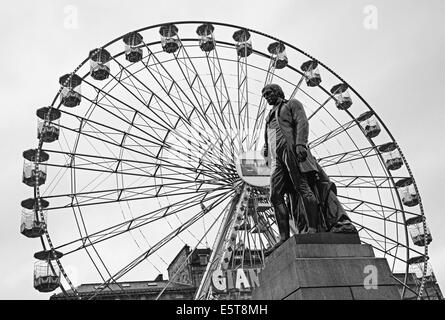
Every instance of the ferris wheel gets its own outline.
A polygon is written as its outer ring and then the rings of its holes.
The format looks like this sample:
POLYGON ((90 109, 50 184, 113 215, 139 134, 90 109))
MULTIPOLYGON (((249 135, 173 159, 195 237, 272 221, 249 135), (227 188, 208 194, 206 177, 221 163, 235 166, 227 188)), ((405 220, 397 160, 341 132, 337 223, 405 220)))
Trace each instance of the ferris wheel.
MULTIPOLYGON (((274 245, 278 238, 276 223, 268 201, 267 179, 268 171, 257 152, 262 148, 267 102, 261 97, 261 89, 268 83, 277 83, 283 88, 287 99, 295 98, 303 103, 310 123, 310 145, 312 153, 336 185, 339 198, 359 232, 361 241, 372 246, 377 256, 385 257, 402 288, 401 297, 413 296, 422 299, 425 284, 432 275, 428 259, 428 245, 432 240, 415 180, 401 149, 376 111, 342 78, 320 61, 285 41, 251 29, 222 23, 189 21, 155 25, 128 33, 90 52, 87 57, 75 70, 59 77, 60 89, 51 104, 38 109, 37 146, 24 152, 23 182, 33 190, 34 194, 23 202, 21 233, 30 238, 40 238, 43 249, 35 254, 34 287, 43 293, 60 288, 64 294, 74 298, 93 298, 104 289, 123 290, 119 283, 162 273, 185 244, 194 249, 208 247, 213 250, 196 294, 197 299, 217 299, 220 295, 211 284, 212 271, 231 269, 261 267, 264 262, 264 250, 274 245), (70 273, 69 268, 76 269, 79 281, 101 283, 89 297, 79 293, 70 273)), ((180 266, 170 277, 175 278, 184 266, 180 266)))

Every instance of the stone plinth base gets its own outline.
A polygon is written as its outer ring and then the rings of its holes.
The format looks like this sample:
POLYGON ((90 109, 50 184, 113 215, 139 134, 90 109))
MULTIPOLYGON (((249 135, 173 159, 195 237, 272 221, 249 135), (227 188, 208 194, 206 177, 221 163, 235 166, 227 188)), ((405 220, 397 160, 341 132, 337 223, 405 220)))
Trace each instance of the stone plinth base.
POLYGON ((324 300, 328 299, 349 300, 382 299, 400 300, 400 295, 386 259, 382 258, 376 258, 370 245, 361 244, 359 237, 355 234, 317 233, 319 234, 296 235, 288 240, 272 253, 266 260, 265 267, 259 275, 260 286, 253 291, 252 298, 256 300, 324 300), (369 278, 371 271, 377 276, 376 281, 370 282, 369 278), (366 289, 365 285, 377 284, 377 289, 366 289))

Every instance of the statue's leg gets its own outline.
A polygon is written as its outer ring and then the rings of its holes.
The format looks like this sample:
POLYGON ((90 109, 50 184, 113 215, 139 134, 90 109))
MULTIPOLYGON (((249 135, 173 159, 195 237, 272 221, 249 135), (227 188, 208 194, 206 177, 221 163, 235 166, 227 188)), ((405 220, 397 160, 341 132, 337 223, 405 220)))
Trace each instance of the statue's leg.
POLYGON ((289 203, 288 207, 293 218, 296 230, 298 234, 307 233, 308 227, 308 220, 303 203, 298 193, 293 188, 287 192, 288 202, 289 203))
POLYGON ((284 202, 283 203, 276 205, 274 205, 275 215, 280 235, 280 242, 283 242, 290 238, 290 231, 289 216, 288 209, 284 202))
POLYGON ((289 212, 284 200, 284 196, 286 188, 286 183, 287 179, 286 173, 283 169, 283 165, 280 160, 277 159, 277 162, 274 170, 271 176, 270 201, 274 208, 274 211, 280 235, 280 242, 286 241, 290 236, 289 216, 289 212))
POLYGON ((297 193, 301 195, 305 209, 309 225, 308 232, 313 233, 318 231, 320 225, 318 205, 318 202, 309 184, 308 178, 305 174, 301 173, 298 164, 296 156, 291 152, 284 150, 283 153, 283 161, 285 164, 291 180, 294 187, 297 193))

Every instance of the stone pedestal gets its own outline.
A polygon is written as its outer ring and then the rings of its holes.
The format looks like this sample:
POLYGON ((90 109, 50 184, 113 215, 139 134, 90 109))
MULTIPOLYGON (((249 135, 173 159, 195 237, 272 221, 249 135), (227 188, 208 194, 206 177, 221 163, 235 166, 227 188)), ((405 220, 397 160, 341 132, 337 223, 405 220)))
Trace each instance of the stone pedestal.
POLYGON ((288 240, 277 249, 266 259, 265 266, 259 276, 260 286, 253 291, 252 299, 257 300, 325 300, 329 299, 344 300, 388 299, 393 300, 400 300, 400 295, 387 262, 386 258, 375 258, 371 245, 361 244, 358 234, 317 233, 319 234, 296 235, 288 240), (370 274, 371 269, 377 276, 377 282, 364 281, 370 274), (376 289, 365 288, 365 284, 378 284, 376 289))

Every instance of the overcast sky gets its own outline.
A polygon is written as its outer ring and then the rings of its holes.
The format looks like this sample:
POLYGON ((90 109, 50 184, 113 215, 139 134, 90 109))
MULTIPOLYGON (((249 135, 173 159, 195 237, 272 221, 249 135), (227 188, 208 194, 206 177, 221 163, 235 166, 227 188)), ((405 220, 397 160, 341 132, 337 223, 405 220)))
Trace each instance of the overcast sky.
POLYGON ((3 118, 0 128, 2 155, 0 162, 2 182, 0 188, 4 206, 0 218, 0 252, 2 257, 0 283, 0 299, 47 299, 49 295, 39 294, 32 286, 33 259, 32 254, 41 248, 39 242, 27 239, 19 233, 20 201, 29 197, 29 189, 21 183, 22 151, 36 146, 35 131, 36 122, 35 109, 50 104, 58 89, 57 79, 60 75, 73 69, 84 59, 87 52, 131 30, 163 22, 189 20, 209 20, 239 25, 264 32, 291 43, 309 53, 329 66, 350 83, 373 107, 388 127, 405 154, 420 190, 427 220, 433 236, 429 251, 430 260, 443 291, 445 287, 445 252, 442 248, 445 244, 445 221, 442 202, 445 179, 444 164, 445 113, 443 103, 445 64, 443 53, 445 49, 444 1, 370 0, 253 1, 237 0, 215 1, 129 1, 108 0, 104 1, 26 1, 17 0, 2 4, 0 14, 0 27, 2 46, 0 62, 0 83, 3 118), (369 23, 370 12, 364 9, 376 10, 378 21, 369 23), (67 24, 68 16, 77 13, 77 21, 67 24))

